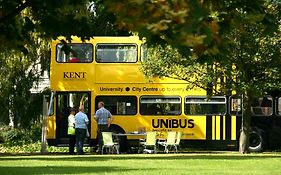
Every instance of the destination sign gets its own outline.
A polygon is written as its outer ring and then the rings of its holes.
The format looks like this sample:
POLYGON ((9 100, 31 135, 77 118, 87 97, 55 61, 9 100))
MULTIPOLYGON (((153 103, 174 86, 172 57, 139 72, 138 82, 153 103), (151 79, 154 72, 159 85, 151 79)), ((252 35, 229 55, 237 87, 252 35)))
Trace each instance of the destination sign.
POLYGON ((162 92, 166 91, 169 92, 172 91, 170 92, 178 91, 176 92, 186 91, 186 88, 174 88, 166 87, 168 88, 162 87, 164 88, 160 87, 162 88, 154 87, 124 87, 126 88, 120 87, 101 87, 98 89, 102 92, 125 92, 123 91, 130 92, 128 91, 137 92, 162 92))

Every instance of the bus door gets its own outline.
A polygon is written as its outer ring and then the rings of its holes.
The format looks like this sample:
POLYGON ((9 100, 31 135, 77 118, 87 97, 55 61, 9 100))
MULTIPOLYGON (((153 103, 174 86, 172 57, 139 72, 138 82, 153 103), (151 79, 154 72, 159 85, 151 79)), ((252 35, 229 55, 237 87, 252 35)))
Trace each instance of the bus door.
MULTIPOLYGON (((68 137, 67 133, 68 127, 68 117, 70 113, 70 109, 73 108, 76 110, 76 113, 79 112, 79 108, 82 104, 84 107, 84 113, 88 116, 89 120, 91 119, 90 114, 91 109, 90 102, 90 96, 91 98, 90 92, 57 92, 56 95, 57 95, 56 106, 56 137, 57 145, 60 146, 66 146, 68 143, 68 137)), ((90 124, 88 128, 90 132, 90 124)))

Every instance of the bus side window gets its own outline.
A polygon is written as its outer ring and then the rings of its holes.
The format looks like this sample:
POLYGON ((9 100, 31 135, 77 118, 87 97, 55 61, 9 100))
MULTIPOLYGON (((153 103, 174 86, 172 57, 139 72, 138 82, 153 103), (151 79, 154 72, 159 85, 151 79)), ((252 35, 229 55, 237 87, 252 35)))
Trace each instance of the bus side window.
POLYGON ((69 44, 58 44, 57 47, 56 52, 57 50, 56 58, 57 62, 64 63, 77 63, 81 62, 84 63, 88 63, 93 61, 93 49, 92 44, 84 43, 73 43, 69 44))
POLYGON ((96 61, 100 63, 133 63, 137 62, 137 55, 138 57, 137 50, 137 45, 135 44, 98 44, 96 47, 96 61))
POLYGON ((226 113, 226 98, 223 96, 214 96, 210 98, 207 98, 207 96, 187 96, 185 99, 185 114, 188 115, 225 115, 226 113))
POLYGON ((99 109, 98 108, 98 103, 102 101, 105 105, 105 108, 109 110, 110 111, 112 115, 136 115, 137 111, 137 97, 135 96, 97 96, 95 100, 95 110, 99 109))
POLYGON ((281 116, 281 97, 278 97, 276 101, 277 103, 276 108, 276 112, 278 116, 281 116))
POLYGON ((257 98, 253 101, 251 109, 253 117, 254 116, 268 116, 272 115, 273 111, 273 107, 272 109, 273 103, 273 98, 270 96, 265 96, 263 97, 257 98))
POLYGON ((234 115, 241 115, 242 111, 242 100, 239 98, 230 97, 230 113, 234 115))
POLYGON ((141 58, 141 62, 144 62, 147 58, 147 45, 146 44, 142 44, 141 47, 141 56, 140 54, 141 58))
POLYGON ((140 99, 140 114, 143 115, 180 115, 181 113, 181 98, 176 96, 142 96, 140 99))

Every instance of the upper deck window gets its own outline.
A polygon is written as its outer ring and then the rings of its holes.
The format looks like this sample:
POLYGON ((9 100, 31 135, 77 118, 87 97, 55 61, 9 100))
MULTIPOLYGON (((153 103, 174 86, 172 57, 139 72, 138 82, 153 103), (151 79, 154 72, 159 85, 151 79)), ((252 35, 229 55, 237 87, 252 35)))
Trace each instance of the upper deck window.
POLYGON ((141 115, 180 115, 181 113, 181 98, 176 96, 142 96, 140 99, 140 111, 141 115))
POLYGON ((97 62, 106 63, 133 63, 137 61, 137 45, 133 44, 98 44, 96 48, 96 60, 97 62))
POLYGON ((57 62, 70 63, 76 63, 80 62, 83 63, 87 63, 92 62, 93 58, 93 49, 92 44, 80 43, 74 43, 70 44, 58 44, 57 47, 56 52, 57 50, 57 54, 56 58, 57 62))
POLYGON ((186 97, 185 102, 185 114, 194 115, 224 115, 226 112, 226 98, 224 97, 214 96, 210 98, 208 98, 205 96, 201 96, 195 97, 197 96, 193 96, 189 97, 186 97))
POLYGON ((141 61, 144 62, 147 58, 147 45, 146 44, 142 44, 141 47, 141 61))

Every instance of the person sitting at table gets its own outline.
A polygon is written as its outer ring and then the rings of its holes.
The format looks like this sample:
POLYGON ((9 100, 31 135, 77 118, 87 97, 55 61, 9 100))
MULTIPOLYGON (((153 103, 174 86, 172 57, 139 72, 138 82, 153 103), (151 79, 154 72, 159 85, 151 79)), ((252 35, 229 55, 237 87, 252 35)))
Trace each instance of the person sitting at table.
POLYGON ((111 125, 113 119, 112 115, 105 107, 104 102, 99 102, 98 104, 98 108, 99 108, 96 112, 94 116, 94 117, 97 121, 98 125, 98 152, 101 152, 101 150, 103 143, 102 132, 106 132, 110 126, 110 123, 111 125))

